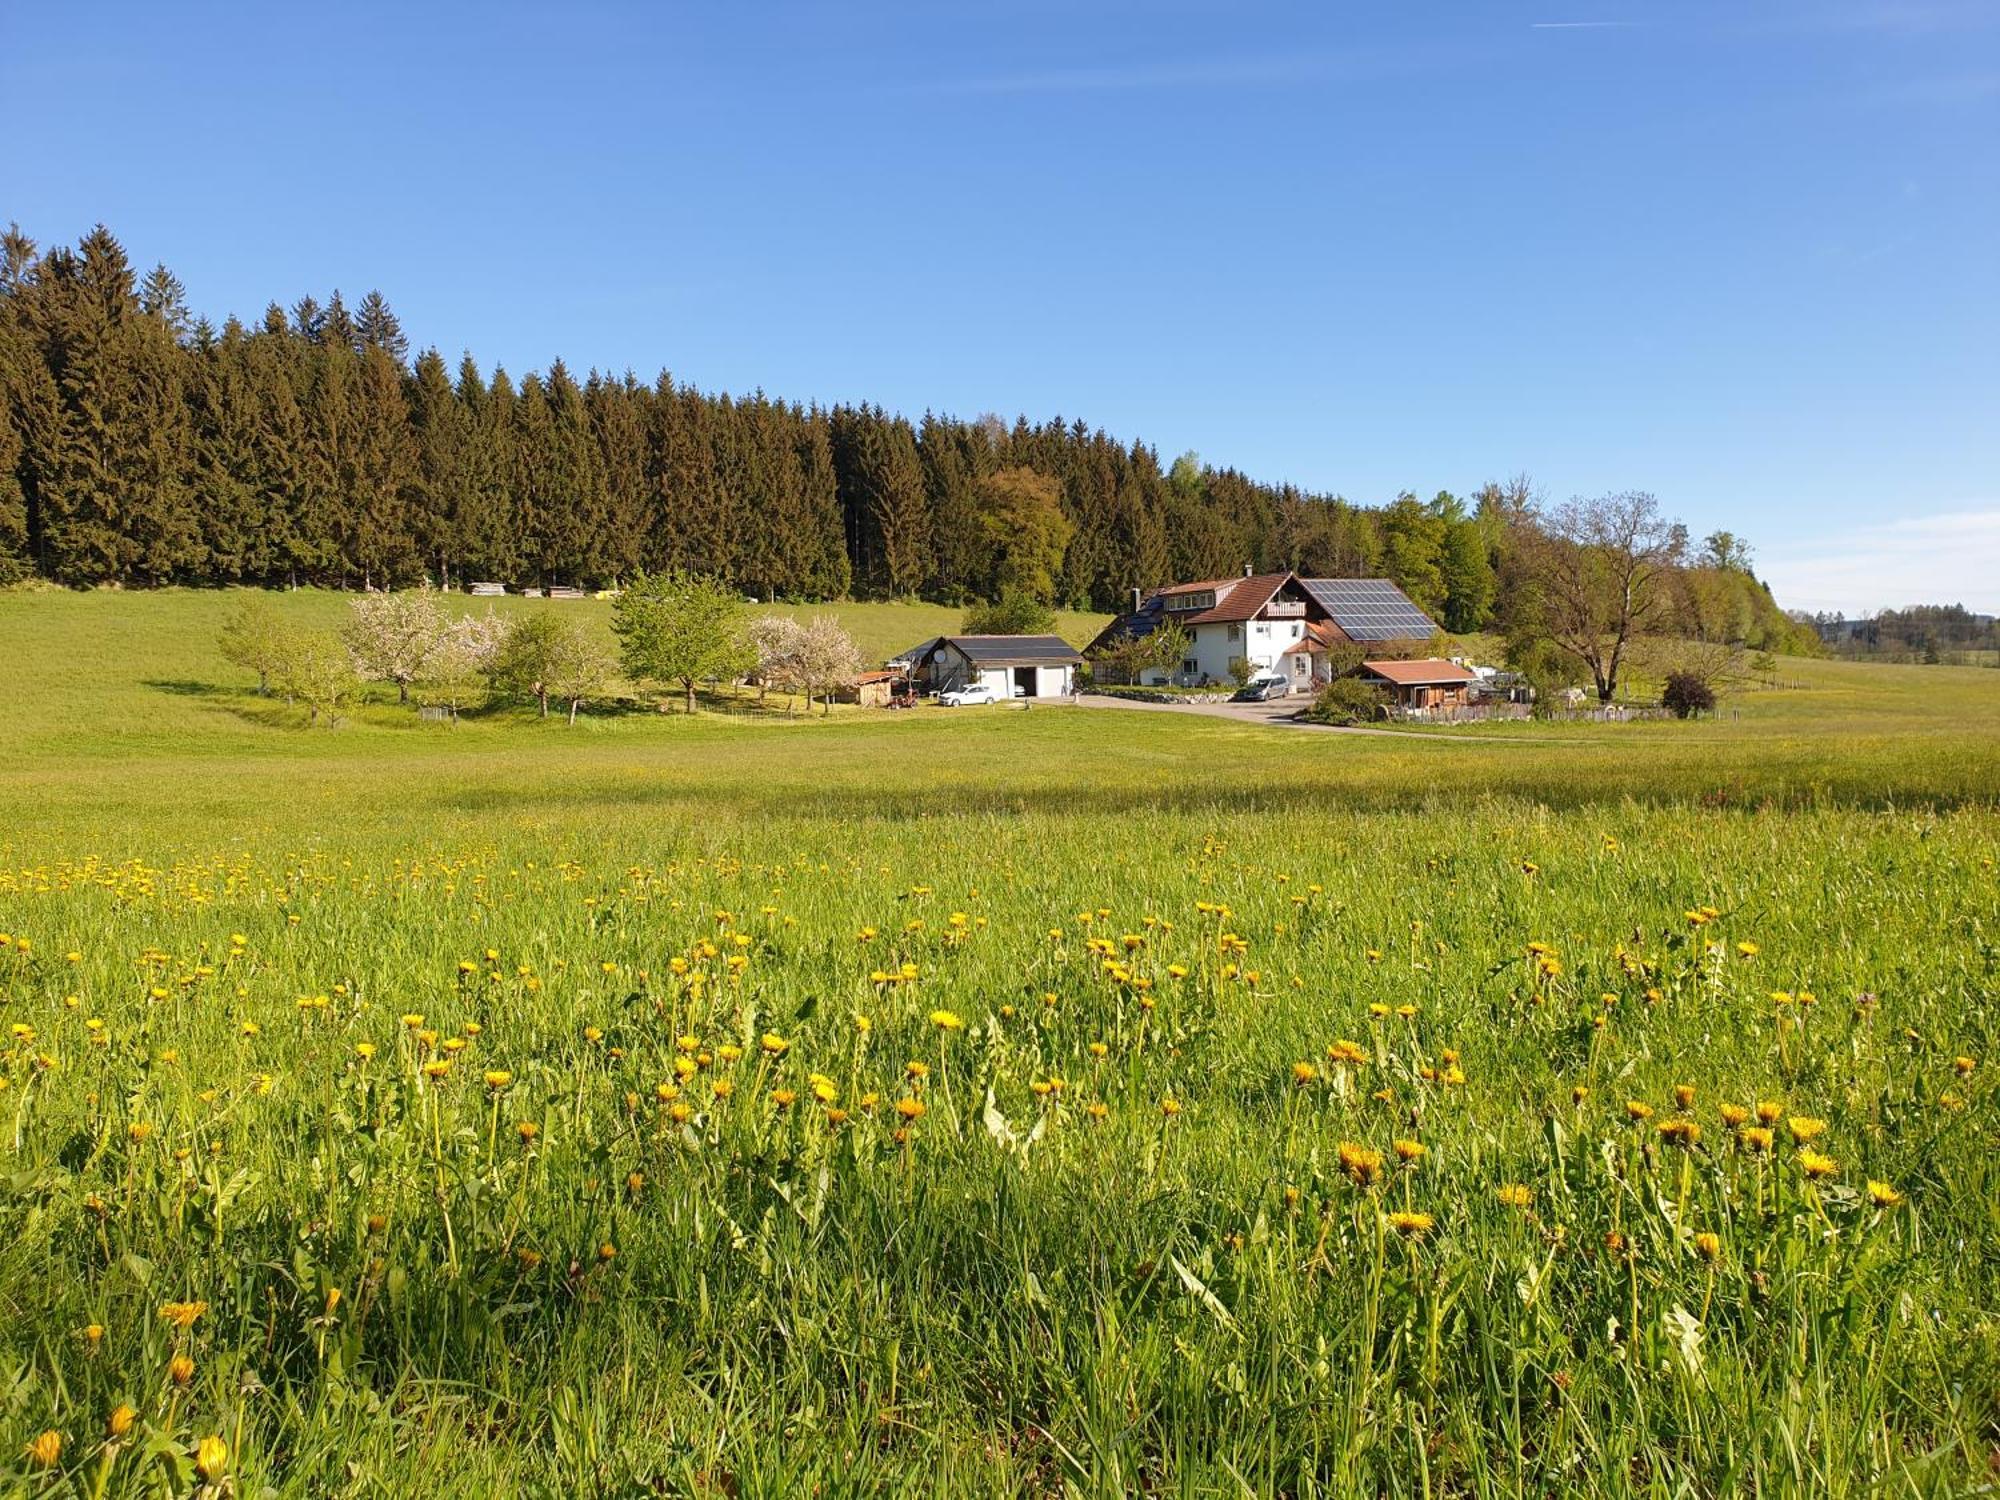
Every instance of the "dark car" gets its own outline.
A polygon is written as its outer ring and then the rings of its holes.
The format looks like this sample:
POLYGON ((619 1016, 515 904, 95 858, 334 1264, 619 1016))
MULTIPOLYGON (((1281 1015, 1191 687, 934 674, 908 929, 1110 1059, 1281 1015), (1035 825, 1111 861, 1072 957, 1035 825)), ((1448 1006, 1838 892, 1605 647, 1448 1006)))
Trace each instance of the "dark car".
POLYGON ((1230 701, 1243 702, 1258 702, 1269 701, 1284 697, 1289 691, 1289 683, 1285 678, 1278 676, 1254 678, 1234 693, 1230 701))

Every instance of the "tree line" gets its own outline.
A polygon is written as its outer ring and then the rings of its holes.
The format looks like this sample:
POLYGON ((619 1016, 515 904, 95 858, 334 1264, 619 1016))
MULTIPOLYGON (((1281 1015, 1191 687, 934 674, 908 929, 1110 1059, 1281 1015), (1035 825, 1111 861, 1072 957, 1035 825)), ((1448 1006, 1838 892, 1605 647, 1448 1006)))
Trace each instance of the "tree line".
POLYGON ((1882 610, 1867 617, 1849 618, 1835 612, 1799 616, 1802 623, 1811 626, 1835 655, 1931 664, 1952 663, 1983 659, 1987 653, 2000 652, 2000 620, 1957 605, 1920 605, 1882 610))
POLYGON ((1133 589, 1254 570, 1390 578, 1449 630, 1467 633, 1506 619, 1506 536, 1534 509, 1526 480, 1369 507, 1211 466, 1189 453, 1164 466, 1155 450, 1074 421, 894 415, 875 405, 802 406, 765 396, 704 393, 662 371, 652 382, 592 370, 580 379, 560 360, 520 376, 426 349, 414 355, 390 305, 375 291, 350 308, 338 292, 218 326, 189 312, 182 283, 163 265, 138 276, 118 239, 100 225, 75 245, 40 249, 16 227, 0 236, 0 578, 36 575, 65 584, 304 584, 363 589, 490 580, 514 586, 607 586, 639 573, 701 573, 764 599, 913 598, 960 605, 1015 596, 1081 608, 1123 609, 1133 589))

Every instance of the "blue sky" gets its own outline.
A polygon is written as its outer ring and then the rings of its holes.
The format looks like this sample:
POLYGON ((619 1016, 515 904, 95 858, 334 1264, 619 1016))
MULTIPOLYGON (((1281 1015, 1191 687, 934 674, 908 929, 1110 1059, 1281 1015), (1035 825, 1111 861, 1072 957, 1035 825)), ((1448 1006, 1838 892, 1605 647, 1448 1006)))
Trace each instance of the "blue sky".
POLYGON ((415 340, 524 371, 552 359, 822 401, 866 399, 906 411, 1080 416, 1119 435, 1368 502, 1528 471, 1551 497, 1644 487, 1697 530, 1737 529, 1787 604, 1857 609, 1939 598, 2000 610, 2000 5, 1991 0, 1630 0, 921 4, 35 6, 0 0, 0 81, 13 139, 0 154, 0 214, 47 242, 108 222, 142 265, 165 259, 202 312, 256 314, 268 300, 382 288, 415 340))

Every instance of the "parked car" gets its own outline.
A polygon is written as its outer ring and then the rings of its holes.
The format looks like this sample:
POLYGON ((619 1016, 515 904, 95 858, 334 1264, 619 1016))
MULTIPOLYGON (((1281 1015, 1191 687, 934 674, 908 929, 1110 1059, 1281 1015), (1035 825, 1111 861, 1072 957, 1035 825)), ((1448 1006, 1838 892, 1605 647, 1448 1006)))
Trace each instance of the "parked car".
POLYGON ((1026 697, 1025 689, 1018 684, 1012 685, 1010 694, 999 691, 984 683, 974 683, 964 687, 940 693, 937 700, 942 707, 971 706, 997 703, 1007 696, 1017 699, 1026 697))
POLYGON ((938 697, 939 706, 950 707, 987 705, 999 702, 999 695, 989 686, 983 683, 973 683, 961 688, 940 693, 938 697))
POLYGON ((1288 680, 1280 675, 1269 674, 1253 677, 1232 695, 1232 701, 1243 702, 1259 702, 1275 700, 1287 696, 1290 686, 1288 680))

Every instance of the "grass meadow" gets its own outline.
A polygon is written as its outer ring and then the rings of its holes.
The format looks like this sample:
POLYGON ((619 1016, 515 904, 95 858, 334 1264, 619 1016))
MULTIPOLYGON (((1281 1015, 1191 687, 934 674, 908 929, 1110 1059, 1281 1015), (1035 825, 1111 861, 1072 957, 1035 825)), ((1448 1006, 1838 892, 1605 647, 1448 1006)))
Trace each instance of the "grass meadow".
MULTIPOLYGON (((441 726, 382 701, 331 733, 258 698, 211 646, 227 595, 0 593, 9 696, 0 724, 0 1122, 0 1474, 24 1495, 1968 1495, 2000 1483, 2000 1214, 1993 993, 2000 984, 2000 672, 1799 661, 1704 724, 1526 726, 1499 738, 1366 736, 1062 706, 800 717, 740 699, 695 717, 607 711, 569 728, 508 709, 441 726)), ((949 611, 854 605, 836 611, 877 655, 954 624, 949 611)), ((302 594, 282 605, 331 623, 340 601, 302 594)))

